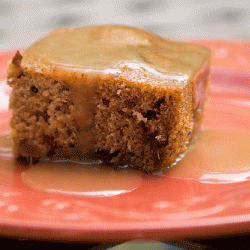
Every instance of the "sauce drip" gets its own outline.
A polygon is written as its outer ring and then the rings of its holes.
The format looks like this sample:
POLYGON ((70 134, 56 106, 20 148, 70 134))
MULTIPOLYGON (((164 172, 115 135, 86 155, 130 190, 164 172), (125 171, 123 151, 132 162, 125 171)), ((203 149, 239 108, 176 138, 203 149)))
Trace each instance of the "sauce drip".
POLYGON ((11 132, 7 132, 1 135, 0 136, 0 151, 1 153, 6 152, 11 152, 12 144, 11 136, 11 132))
POLYGON ((3 183, 11 185, 13 181, 13 176, 14 166, 12 160, 12 156, 11 152, 12 144, 11 136, 10 132, 6 132, 6 133, 0 135, 0 183, 3 183))

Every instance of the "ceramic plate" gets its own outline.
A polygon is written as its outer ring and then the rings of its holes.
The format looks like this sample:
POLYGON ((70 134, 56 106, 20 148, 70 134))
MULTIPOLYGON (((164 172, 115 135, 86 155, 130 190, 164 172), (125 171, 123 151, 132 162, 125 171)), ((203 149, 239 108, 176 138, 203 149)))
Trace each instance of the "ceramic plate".
MULTIPOLYGON (((86 241, 126 240, 136 238, 173 238, 177 239, 205 237, 234 234, 250 231, 250 162, 249 157, 250 135, 250 67, 249 44, 217 41, 198 42, 205 44, 214 51, 214 58, 212 68, 212 86, 202 133, 199 140, 194 144, 194 149, 190 152, 174 167, 167 174, 159 173, 152 175, 144 175, 136 174, 139 179, 134 189, 114 193, 107 195, 92 195, 88 193, 60 192, 56 190, 40 190, 28 185, 23 179, 23 170, 14 164, 9 149, 9 145, 2 146, 0 158, 0 234, 4 236, 14 236, 38 239, 86 241)), ((0 55, 1 96, 0 101, 0 131, 3 139, 10 133, 9 121, 12 113, 8 109, 8 97, 11 90, 5 85, 6 79, 7 62, 15 53, 7 52, 0 55)), ((98 177, 98 183, 102 186, 102 179, 98 177)), ((68 182, 72 181, 69 177, 68 182)))

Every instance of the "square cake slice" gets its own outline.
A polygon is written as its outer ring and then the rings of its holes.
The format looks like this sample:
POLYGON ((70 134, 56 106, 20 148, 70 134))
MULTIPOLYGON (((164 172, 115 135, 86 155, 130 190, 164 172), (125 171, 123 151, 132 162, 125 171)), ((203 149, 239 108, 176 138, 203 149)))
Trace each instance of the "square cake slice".
POLYGON ((91 153, 112 164, 129 164, 139 169, 149 172, 171 165, 175 160, 188 146, 198 131, 204 115, 204 107, 207 96, 210 77, 210 60, 211 54, 208 49, 197 45, 187 43, 168 41, 152 33, 128 26, 110 25, 60 29, 55 31, 32 45, 21 55, 18 51, 9 64, 8 75, 8 83, 12 88, 9 106, 13 115, 11 121, 13 144, 13 153, 15 157, 33 157, 37 159, 52 157, 79 159, 91 153))

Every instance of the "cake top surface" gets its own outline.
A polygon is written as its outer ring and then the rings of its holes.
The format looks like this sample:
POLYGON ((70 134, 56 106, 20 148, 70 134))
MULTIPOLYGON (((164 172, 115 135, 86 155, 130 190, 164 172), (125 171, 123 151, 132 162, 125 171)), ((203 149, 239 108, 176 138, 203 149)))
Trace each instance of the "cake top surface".
POLYGON ((193 78, 196 72, 200 70, 204 63, 210 56, 210 51, 203 47, 197 45, 186 43, 169 41, 147 31, 127 26, 119 25, 101 25, 99 26, 89 26, 77 28, 66 28, 56 30, 34 44, 25 51, 23 55, 22 66, 28 70, 32 70, 49 74, 53 71, 59 73, 64 71, 73 72, 111 74, 115 75, 124 74, 133 78, 137 77, 127 72, 140 71, 141 79, 146 75, 155 78, 159 78, 163 82, 169 81, 180 82, 186 81, 193 78))

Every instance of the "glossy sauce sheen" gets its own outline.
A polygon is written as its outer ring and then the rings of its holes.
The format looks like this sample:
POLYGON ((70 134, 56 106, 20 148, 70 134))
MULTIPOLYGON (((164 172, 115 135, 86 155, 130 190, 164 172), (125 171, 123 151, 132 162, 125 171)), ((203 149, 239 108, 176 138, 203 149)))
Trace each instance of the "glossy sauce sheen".
POLYGON ((111 167, 105 167, 100 164, 87 164, 68 161, 61 161, 59 162, 54 162, 40 163, 31 167, 31 168, 22 174, 22 179, 26 184, 34 189, 50 192, 54 192, 79 195, 92 196, 112 196, 124 193, 130 192, 140 186, 143 180, 142 173, 131 170, 121 169, 116 170, 111 167))
POLYGON ((179 161, 176 165, 169 170, 164 172, 168 177, 199 180, 203 182, 214 183, 227 183, 244 181, 250 178, 250 156, 249 152, 250 144, 250 133, 234 130, 227 129, 225 130, 219 129, 217 130, 211 129, 202 132, 199 137, 199 138, 191 147, 183 159, 179 161))
POLYGON ((210 56, 210 51, 203 47, 191 44, 178 42, 169 41, 149 32, 127 26, 109 25, 89 26, 78 28, 59 29, 37 42, 26 50, 23 56, 22 67, 46 74, 55 74, 55 70, 63 78, 66 74, 70 73, 69 78, 72 78, 71 72, 113 74, 120 74, 128 68, 135 70, 142 68, 147 72, 152 74, 155 78, 164 79, 164 86, 171 84, 165 80, 174 81, 183 81, 191 79, 201 68, 210 56))
MULTIPOLYGON (((249 150, 250 146, 250 133, 248 132, 226 129, 210 129, 202 132, 199 139, 193 144, 183 159, 170 169, 166 169, 163 173, 166 177, 171 178, 189 179, 209 183, 230 183, 246 181, 250 178, 250 168, 249 164, 250 160, 249 150)), ((116 170, 108 166, 104 166, 100 163, 60 161, 44 161, 32 166, 22 173, 22 179, 24 183, 32 189, 49 192, 88 196, 112 196, 130 192, 140 187, 147 175, 129 168, 119 169, 116 170)), ((1 158, 0 171, 3 181, 8 183, 12 182, 12 174, 14 170, 13 166, 15 165, 11 158, 4 159, 4 153, 10 150, 10 139, 8 134, 0 137, 1 158)))

